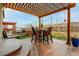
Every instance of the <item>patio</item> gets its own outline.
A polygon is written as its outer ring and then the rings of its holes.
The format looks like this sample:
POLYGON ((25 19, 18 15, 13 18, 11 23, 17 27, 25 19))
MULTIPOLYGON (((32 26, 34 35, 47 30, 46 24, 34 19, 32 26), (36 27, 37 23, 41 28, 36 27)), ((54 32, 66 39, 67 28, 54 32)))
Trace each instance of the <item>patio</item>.
POLYGON ((4 43, 3 44, 0 44, 0 50, 2 53, 0 53, 0 55, 9 55, 9 56, 79 56, 79 47, 75 47, 65 44, 65 41, 61 41, 61 40, 53 39, 54 42, 53 42, 53 44, 50 42, 49 46, 45 41, 45 44, 43 44, 42 42, 37 42, 36 46, 34 43, 31 43, 30 39, 31 40, 31 38, 26 38, 27 39, 19 40, 17 41, 17 39, 14 39, 14 38, 13 39, 7 39, 6 41, 3 41, 4 43), (11 45, 12 42, 14 42, 14 45, 11 45), (15 40, 16 42, 14 42, 15 40), (8 42, 10 42, 9 44, 8 42), (16 45, 15 43, 17 43, 16 45), (3 47, 2 45, 4 45, 3 47), (8 49, 6 49, 8 47, 8 49), (9 47, 11 47, 9 48, 9 47), (1 46, 2 46, 2 47, 1 46), (3 53, 4 52, 4 53, 3 53))
POLYGON ((41 43, 38 42, 37 45, 34 45, 31 50, 30 52, 30 56, 36 56, 34 55, 39 56, 79 56, 79 48, 78 48, 65 44, 65 41, 57 40, 58 39, 53 39, 53 44, 50 42, 49 46, 46 42, 45 44, 41 43))

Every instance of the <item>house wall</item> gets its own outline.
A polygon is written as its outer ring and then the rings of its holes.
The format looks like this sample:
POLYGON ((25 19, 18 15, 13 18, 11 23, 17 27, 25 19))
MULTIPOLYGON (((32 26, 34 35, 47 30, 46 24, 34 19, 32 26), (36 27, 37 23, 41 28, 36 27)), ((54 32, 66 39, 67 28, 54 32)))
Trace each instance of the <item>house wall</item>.
POLYGON ((12 32, 12 35, 14 35, 16 31, 16 23, 12 22, 3 22, 3 30, 7 32, 10 32, 8 31, 12 32), (11 26, 13 28, 8 28, 8 26, 11 26))
POLYGON ((0 43, 2 40, 2 30, 3 28, 2 29, 3 23, 2 25, 3 17, 3 7, 0 3, 0 43))

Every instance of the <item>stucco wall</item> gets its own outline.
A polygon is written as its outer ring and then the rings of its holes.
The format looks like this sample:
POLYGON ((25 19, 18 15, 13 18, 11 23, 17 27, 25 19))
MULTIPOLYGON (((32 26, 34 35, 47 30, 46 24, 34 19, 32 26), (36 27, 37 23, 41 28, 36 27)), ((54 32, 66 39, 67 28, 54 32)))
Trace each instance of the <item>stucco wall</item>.
POLYGON ((2 28, 3 30, 2 26, 3 16, 3 7, 0 3, 0 43, 2 40, 2 28))

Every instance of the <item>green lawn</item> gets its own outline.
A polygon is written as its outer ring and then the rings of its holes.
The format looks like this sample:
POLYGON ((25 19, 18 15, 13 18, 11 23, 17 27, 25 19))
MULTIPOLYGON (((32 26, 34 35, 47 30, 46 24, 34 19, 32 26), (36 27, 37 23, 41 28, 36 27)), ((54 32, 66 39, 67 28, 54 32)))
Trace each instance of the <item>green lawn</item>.
MULTIPOLYGON (((61 32, 52 32, 52 37, 59 40, 64 40, 65 42, 67 38, 65 34, 64 36, 65 32, 64 33, 63 35, 61 32)), ((27 35, 19 35, 21 36, 16 36, 16 39, 22 39, 30 37, 27 35)), ((79 32, 74 34, 78 35, 76 36, 79 36, 79 32)), ((71 34, 73 34, 72 32, 71 34)))
POLYGON ((60 40, 66 40, 66 36, 62 34, 59 32, 53 32, 52 35, 53 38, 60 40))
MULTIPOLYGON (((52 35, 53 38, 60 40, 66 40, 66 36, 62 34, 59 32, 53 32, 52 35)), ((19 35, 21 36, 17 36, 14 38, 19 39, 24 39, 30 37, 27 35, 19 35)))
POLYGON ((17 36, 14 38, 19 39, 23 39, 28 37, 28 35, 19 35, 21 36, 17 36))

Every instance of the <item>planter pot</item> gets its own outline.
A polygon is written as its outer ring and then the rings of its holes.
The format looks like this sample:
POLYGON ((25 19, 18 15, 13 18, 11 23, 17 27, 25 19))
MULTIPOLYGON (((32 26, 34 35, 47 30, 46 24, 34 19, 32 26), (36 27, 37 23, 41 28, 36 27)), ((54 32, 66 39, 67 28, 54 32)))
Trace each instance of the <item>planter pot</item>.
POLYGON ((79 39, 77 38, 71 38, 72 45, 75 47, 78 47, 79 45, 79 39))

